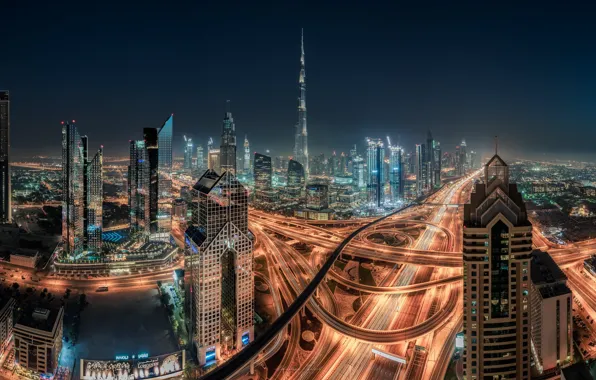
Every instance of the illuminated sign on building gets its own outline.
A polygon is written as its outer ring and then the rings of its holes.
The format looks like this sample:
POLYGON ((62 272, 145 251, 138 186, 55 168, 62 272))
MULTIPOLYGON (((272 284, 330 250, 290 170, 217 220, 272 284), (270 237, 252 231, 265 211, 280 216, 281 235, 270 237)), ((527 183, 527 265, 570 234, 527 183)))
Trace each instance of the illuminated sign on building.
POLYGON ((185 355, 184 351, 178 351, 173 353, 149 357, 148 353, 140 353, 136 356, 122 355, 118 355, 115 360, 95 360, 81 359, 80 364, 80 379, 85 380, 126 379, 158 379, 181 375, 184 369, 185 363, 185 355))

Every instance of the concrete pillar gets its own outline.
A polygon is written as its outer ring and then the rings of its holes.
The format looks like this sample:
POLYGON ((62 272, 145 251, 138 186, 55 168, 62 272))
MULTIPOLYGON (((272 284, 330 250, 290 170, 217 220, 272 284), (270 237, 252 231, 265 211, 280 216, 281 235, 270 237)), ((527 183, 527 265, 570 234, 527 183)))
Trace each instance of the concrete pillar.
POLYGON ((254 375, 255 372, 254 367, 254 361, 253 359, 250 363, 250 367, 249 371, 250 375, 254 375))

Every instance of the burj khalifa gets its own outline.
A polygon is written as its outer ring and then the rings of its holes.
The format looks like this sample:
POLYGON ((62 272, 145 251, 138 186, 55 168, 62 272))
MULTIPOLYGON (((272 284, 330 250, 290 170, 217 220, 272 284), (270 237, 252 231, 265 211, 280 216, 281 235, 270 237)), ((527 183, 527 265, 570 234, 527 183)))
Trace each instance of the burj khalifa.
POLYGON ((306 107, 305 60, 303 33, 302 30, 301 43, 300 72, 299 79, 299 89, 300 93, 298 101, 298 120, 295 129, 294 160, 303 165, 305 174, 307 177, 309 172, 308 155, 307 110, 306 107))

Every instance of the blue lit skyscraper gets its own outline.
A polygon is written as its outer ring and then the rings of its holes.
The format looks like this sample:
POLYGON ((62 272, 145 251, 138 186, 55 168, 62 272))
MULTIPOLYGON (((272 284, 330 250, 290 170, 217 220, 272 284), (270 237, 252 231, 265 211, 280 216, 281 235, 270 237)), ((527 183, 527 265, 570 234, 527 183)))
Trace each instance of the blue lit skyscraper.
POLYGON ((235 124, 229 106, 229 99, 226 103, 226 112, 224 117, 223 124, 220 148, 220 167, 222 171, 227 171, 236 176, 236 170, 237 166, 236 159, 236 139, 235 124))
POLYGON ((69 257, 78 257, 84 252, 84 205, 85 201, 84 192, 84 153, 86 145, 79 134, 73 121, 72 123, 66 122, 62 122, 62 179, 63 183, 62 206, 62 239, 64 251, 69 257))
POLYGON ((101 253, 102 245, 103 219, 103 147, 101 147, 91 160, 86 159, 85 176, 86 190, 85 215, 86 249, 91 252, 97 253, 101 253))
POLYGON ((164 123, 157 133, 158 145, 158 155, 159 159, 158 164, 158 200, 157 223, 158 227, 156 236, 151 237, 159 240, 168 242, 171 230, 171 221, 173 197, 172 196, 172 148, 173 126, 173 113, 164 123))
POLYGON ((391 200, 391 204, 396 204, 403 200, 403 185, 402 162, 402 149, 398 146, 389 145, 389 150, 390 154, 389 159, 389 180, 391 200))

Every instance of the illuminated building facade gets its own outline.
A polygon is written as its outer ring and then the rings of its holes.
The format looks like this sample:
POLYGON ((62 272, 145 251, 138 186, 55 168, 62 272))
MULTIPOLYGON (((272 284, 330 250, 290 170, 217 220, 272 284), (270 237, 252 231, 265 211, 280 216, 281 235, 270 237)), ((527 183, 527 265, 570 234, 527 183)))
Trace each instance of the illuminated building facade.
POLYGON ((65 253, 71 257, 78 257, 84 252, 85 236, 84 226, 85 200, 85 161, 84 152, 86 152, 86 138, 83 140, 79 134, 73 121, 72 123, 66 122, 62 122, 62 179, 63 183, 62 204, 62 240, 65 253))
POLYGON ((311 184, 306 186, 306 205, 307 209, 316 210, 321 210, 329 208, 329 196, 328 185, 322 184, 311 184))
POLYGON ((222 172, 227 171, 236 176, 236 170, 237 166, 236 159, 236 137, 235 126, 232 114, 229 109, 229 101, 226 102, 226 112, 224 117, 220 148, 220 167, 222 172))
POLYGON ((432 182, 435 187, 441 187, 441 181, 442 159, 442 152, 440 144, 437 140, 433 143, 435 144, 432 151, 433 153, 433 178, 432 182))
POLYGON ((402 172, 402 151, 400 147, 390 145, 389 148, 390 153, 389 160, 389 179, 391 202, 393 205, 403 200, 403 191, 404 193, 403 180, 404 180, 402 172))
POLYGON ((144 240, 148 239, 150 234, 150 217, 149 188, 149 163, 147 157, 147 153, 144 140, 130 142, 130 158, 128 170, 128 182, 129 220, 131 231, 140 234, 144 240))
POLYGON ((424 144, 416 144, 415 149, 415 163, 414 168, 416 176, 416 192, 417 196, 424 194, 428 189, 427 184, 428 186, 427 175, 428 163, 426 160, 426 150, 424 144))
POLYGON ((305 175, 308 176, 309 172, 308 136, 307 127, 306 89, 305 78, 306 78, 305 71, 305 58, 303 33, 302 31, 301 42, 301 51, 300 64, 299 85, 298 114, 298 120, 295 131, 294 155, 294 159, 304 167, 305 175))
POLYGON ((51 379, 56 373, 59 363, 60 352, 62 348, 63 328, 63 321, 64 311, 62 307, 49 309, 43 308, 36 308, 32 311, 28 310, 22 313, 16 323, 13 330, 14 338, 14 349, 15 363, 21 367, 39 374, 43 374, 51 379))
POLYGON ((192 279, 195 326, 194 336, 200 365, 204 365, 220 358, 223 353, 241 349, 254 339, 253 317, 254 313, 253 246, 248 230, 248 192, 229 171, 220 175, 212 171, 206 171, 194 186, 197 201, 198 217, 186 231, 185 240, 187 255, 192 257, 191 274, 192 279))
POLYGON ((208 169, 213 171, 220 172, 221 171, 220 160, 220 149, 213 149, 209 150, 207 159, 208 161, 208 169))
POLYGON ((541 372, 552 370, 570 362, 573 357, 572 310, 572 293, 566 284, 567 278, 548 253, 535 250, 532 254, 531 271, 531 308, 532 312, 531 325, 532 349, 535 359, 536 368, 541 372))
POLYGON ((171 230, 171 222, 173 202, 172 191, 172 151, 173 115, 171 115, 160 128, 144 128, 142 145, 140 142, 131 143, 130 150, 130 162, 129 171, 133 173, 129 180, 129 203, 134 202, 130 209, 131 215, 131 227, 144 231, 148 228, 149 239, 168 242, 171 230), (144 208, 148 202, 148 209, 144 208))
MULTIPOLYGON (((196 167, 198 171, 202 170, 205 166, 205 162, 204 151, 203 146, 199 144, 196 149, 196 167)), ((203 174, 201 173, 200 173, 198 174, 203 174)))
POLYGON ((272 186, 272 166, 271 157, 258 153, 254 153, 254 163, 253 167, 254 177, 255 191, 266 191, 271 190, 272 186))
POLYGON ((251 164, 250 145, 246 135, 245 134, 244 145, 244 153, 243 170, 245 174, 246 174, 250 173, 251 169, 251 164))
POLYGON ((10 99, 8 91, 0 91, 0 223, 8 223, 12 220, 11 211, 11 189, 10 154, 10 99))
POLYGON ((193 156, 194 150, 194 145, 191 138, 186 138, 188 137, 184 136, 185 143, 184 156, 184 168, 187 169, 192 169, 193 156))
POLYGON ((287 177, 287 186, 289 187, 302 189, 305 185, 305 171, 303 165, 299 162, 295 160, 291 159, 288 164, 287 177))
POLYGON ((364 166, 364 160, 359 154, 353 158, 353 169, 352 173, 353 181, 354 185, 359 189, 364 189, 366 186, 366 182, 364 166))
POLYGON ((7 354, 7 350, 11 348, 11 344, 13 339, 13 317, 15 301, 12 297, 2 297, 0 300, 0 358, 7 354))
POLYGON ((530 355, 531 277, 532 226, 528 219, 524 201, 515 184, 509 183, 509 167, 496 153, 484 168, 484 182, 477 184, 468 204, 464 206, 463 250, 464 268, 464 314, 463 325, 465 337, 464 344, 464 380, 489 379, 530 379, 530 355))
POLYGON ((101 253, 102 249, 103 217, 103 146, 98 150, 91 160, 88 159, 86 137, 85 138, 85 177, 84 181, 85 187, 85 219, 84 224, 86 251, 97 253, 101 253))
POLYGON ((377 207, 379 207, 383 204, 384 192, 383 188, 384 184, 384 172, 383 167, 385 152, 383 142, 379 139, 375 139, 367 138, 367 169, 368 173, 367 178, 368 203, 377 207))

